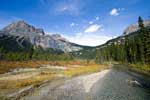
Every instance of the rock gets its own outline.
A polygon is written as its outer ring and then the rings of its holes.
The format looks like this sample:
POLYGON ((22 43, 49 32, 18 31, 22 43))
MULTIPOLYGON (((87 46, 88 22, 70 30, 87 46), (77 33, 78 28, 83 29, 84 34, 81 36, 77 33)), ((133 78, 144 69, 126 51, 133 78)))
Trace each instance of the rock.
POLYGON ((126 80, 127 83, 132 86, 138 87, 142 87, 142 84, 136 80, 126 80))
POLYGON ((3 28, 2 31, 8 34, 18 36, 18 35, 22 35, 25 36, 23 35, 28 36, 34 34, 40 35, 44 35, 45 34, 43 30, 44 29, 36 28, 35 27, 28 24, 24 21, 20 20, 21 21, 16 21, 3 28))

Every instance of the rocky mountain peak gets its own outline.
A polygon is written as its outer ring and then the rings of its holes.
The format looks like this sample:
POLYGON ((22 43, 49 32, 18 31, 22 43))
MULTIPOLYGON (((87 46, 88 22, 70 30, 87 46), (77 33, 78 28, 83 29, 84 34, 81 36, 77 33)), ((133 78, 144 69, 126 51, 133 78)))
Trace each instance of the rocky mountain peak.
POLYGON ((18 20, 12 23, 17 25, 21 24, 24 25, 22 24, 27 25, 29 25, 23 20, 18 20))
POLYGON ((61 35, 59 34, 52 34, 51 36, 55 38, 61 38, 61 35))
POLYGON ((33 34, 44 35, 45 34, 43 30, 43 29, 36 28, 33 26, 28 24, 24 21, 23 20, 19 20, 17 21, 16 21, 3 28, 2 31, 8 34, 13 35, 28 35, 33 34))
MULTIPOLYGON (((129 26, 125 29, 124 33, 128 34, 138 31, 139 29, 138 23, 134 24, 133 24, 129 26)), ((146 20, 143 22, 145 27, 150 27, 150 20, 146 20)))

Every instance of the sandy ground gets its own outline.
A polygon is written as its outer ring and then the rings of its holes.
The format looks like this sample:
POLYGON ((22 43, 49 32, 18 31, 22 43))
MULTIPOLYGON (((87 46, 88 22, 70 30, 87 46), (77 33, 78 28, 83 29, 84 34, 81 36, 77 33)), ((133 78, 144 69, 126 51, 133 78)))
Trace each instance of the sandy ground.
POLYGON ((43 67, 37 68, 25 68, 15 69, 11 72, 3 74, 0 74, 0 81, 7 80, 8 81, 9 80, 13 80, 26 79, 37 75, 41 73, 42 72, 55 72, 59 70, 66 70, 70 68, 63 66, 56 66, 44 65, 43 67))
POLYGON ((85 90, 86 93, 90 92, 91 87, 99 80, 105 76, 110 70, 106 70, 96 73, 88 75, 78 77, 71 80, 66 81, 65 85, 59 88, 68 88, 68 84, 73 85, 75 81, 76 82, 79 82, 76 84, 78 84, 82 85, 85 90))
POLYGON ((39 72, 35 72, 31 73, 23 73, 15 75, 9 75, 0 77, 0 81, 6 80, 9 81, 7 80, 12 80, 25 79, 35 76, 39 74, 39 72))

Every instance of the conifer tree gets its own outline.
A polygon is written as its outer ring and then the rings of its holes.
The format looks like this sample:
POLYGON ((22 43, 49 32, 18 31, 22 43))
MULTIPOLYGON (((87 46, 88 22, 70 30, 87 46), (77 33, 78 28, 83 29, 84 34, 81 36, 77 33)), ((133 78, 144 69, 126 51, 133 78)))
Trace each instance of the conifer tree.
POLYGON ((33 46, 32 45, 29 52, 29 58, 31 61, 33 56, 34 50, 33 46))
POLYGON ((144 24, 143 21, 141 17, 139 17, 138 22, 140 30, 139 29, 141 41, 142 43, 141 42, 142 47, 141 45, 142 49, 143 61, 145 63, 149 62, 148 61, 148 46, 149 44, 148 43, 149 39, 148 41, 149 37, 148 39, 149 35, 148 37, 148 31, 147 33, 145 26, 144 28, 144 24))
POLYGON ((125 57, 126 61, 127 62, 131 62, 130 50, 129 43, 129 39, 127 34, 125 33, 124 32, 125 38, 125 55, 126 59, 125 57))

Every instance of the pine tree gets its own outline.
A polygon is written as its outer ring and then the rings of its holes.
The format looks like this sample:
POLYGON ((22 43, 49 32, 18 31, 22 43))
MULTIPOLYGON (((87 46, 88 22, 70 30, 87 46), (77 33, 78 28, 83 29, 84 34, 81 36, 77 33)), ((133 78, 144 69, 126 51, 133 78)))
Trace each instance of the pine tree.
POLYGON ((134 42, 135 40, 134 46, 135 44, 135 48, 136 52, 135 50, 136 59, 135 57, 136 61, 137 62, 141 62, 142 60, 142 49, 141 40, 138 34, 136 37, 135 35, 135 39, 134 42))
POLYGON ((143 62, 146 63, 148 62, 148 55, 149 49, 148 51, 149 47, 148 49, 149 42, 148 44, 149 39, 148 36, 149 38, 148 33, 148 31, 147 33, 145 26, 144 28, 144 24, 143 21, 141 17, 139 17, 138 22, 140 30, 139 29, 140 35, 140 36, 142 43, 142 48, 143 58, 143 62))
POLYGON ((150 29, 148 29, 147 32, 147 37, 146 46, 147 50, 146 55, 146 63, 149 64, 150 64, 150 29))
POLYGON ((29 52, 29 58, 31 61, 33 56, 34 50, 33 46, 32 45, 29 52))
POLYGON ((0 59, 4 58, 3 57, 3 47, 0 47, 0 59))
POLYGON ((100 58, 101 60, 100 55, 100 50, 98 49, 96 49, 96 55, 95 59, 96 63, 101 63, 101 61, 100 58))
POLYGON ((125 61, 127 62, 131 62, 130 50, 129 43, 129 39, 127 34, 125 33, 124 32, 125 38, 125 58, 126 56, 125 61))

